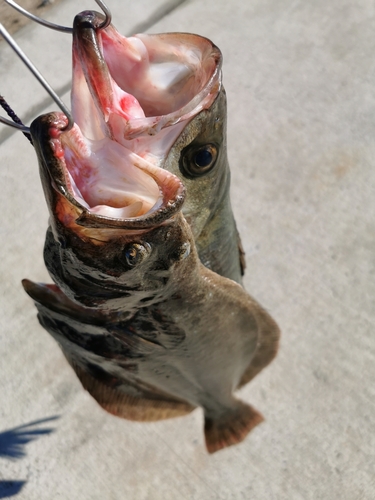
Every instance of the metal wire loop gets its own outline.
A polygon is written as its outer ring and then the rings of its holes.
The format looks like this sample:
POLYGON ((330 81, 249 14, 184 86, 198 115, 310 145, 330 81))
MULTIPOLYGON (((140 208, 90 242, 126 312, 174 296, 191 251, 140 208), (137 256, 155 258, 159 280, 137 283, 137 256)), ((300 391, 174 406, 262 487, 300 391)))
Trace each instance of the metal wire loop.
MULTIPOLYGON (((4 27, 0 22, 0 33, 11 47, 21 59, 56 103, 60 108, 66 116, 68 120, 68 125, 63 129, 66 131, 70 130, 74 126, 74 121, 72 116, 70 112, 63 102, 41 74, 22 50, 4 27)), ((19 129, 25 131, 21 126, 16 125, 3 118, 1 118, 1 122, 19 129)))
MULTIPOLYGON (((45 79, 13 39, 1 23, 0 24, 0 33, 37 79, 60 108, 66 116, 68 120, 68 125, 62 130, 69 131, 74 125, 74 120, 69 110, 45 79)), ((52 23, 32 14, 20 6, 12 0, 4 0, 7 4, 32 20, 46 27, 62 32, 69 33, 73 33, 73 28, 63 26, 52 23)), ((97 4, 103 11, 105 15, 105 20, 99 25, 98 29, 104 29, 111 24, 112 15, 106 4, 100 0, 95 0, 97 4)), ((30 132, 29 128, 21 124, 16 123, 0 116, 0 122, 26 133, 30 132)))
POLYGON ((21 125, 17 123, 7 119, 0 116, 0 122, 7 125, 26 133, 30 133, 30 128, 24 125, 21 125))
MULTIPOLYGON (((52 23, 41 18, 36 16, 20 6, 12 0, 4 0, 7 4, 15 9, 19 12, 27 17, 32 20, 44 26, 54 30, 66 33, 72 33, 74 28, 59 25, 52 23)), ((110 25, 112 19, 112 15, 108 7, 103 1, 99 0, 94 0, 97 4, 103 11, 106 17, 102 24, 97 29, 104 29, 110 25)))

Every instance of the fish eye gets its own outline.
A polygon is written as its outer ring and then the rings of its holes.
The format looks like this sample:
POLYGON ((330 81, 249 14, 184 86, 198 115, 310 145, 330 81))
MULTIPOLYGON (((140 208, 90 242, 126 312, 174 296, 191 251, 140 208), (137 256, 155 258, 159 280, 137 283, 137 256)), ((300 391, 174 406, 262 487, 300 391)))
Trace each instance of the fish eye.
POLYGON ((182 151, 180 162, 180 169, 184 176, 191 178, 199 177, 208 173, 214 167, 217 157, 217 147, 212 144, 207 144, 198 148, 189 146, 182 151))
POLYGON ((197 151, 194 156, 193 159, 196 167, 201 168, 205 168, 212 164, 213 159, 212 148, 205 148, 197 151))
POLYGON ((151 246, 149 243, 141 244, 137 243, 133 243, 126 246, 124 250, 124 256, 126 263, 129 267, 134 267, 139 264, 150 254, 151 250, 151 246))

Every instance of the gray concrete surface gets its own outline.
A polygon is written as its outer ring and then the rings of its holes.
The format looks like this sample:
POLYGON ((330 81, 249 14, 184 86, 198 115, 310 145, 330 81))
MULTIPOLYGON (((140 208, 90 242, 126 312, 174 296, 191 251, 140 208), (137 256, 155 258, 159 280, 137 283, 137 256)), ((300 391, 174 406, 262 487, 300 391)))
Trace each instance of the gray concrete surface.
MULTIPOLYGON (((224 52, 224 77, 229 103, 229 153, 231 158, 233 205, 247 255, 246 287, 279 321, 283 334, 280 353, 275 362, 250 385, 241 391, 241 396, 263 412, 267 420, 250 434, 244 443, 209 456, 204 449, 201 411, 180 419, 150 424, 131 423, 105 414, 84 391, 63 358, 57 345, 37 323, 34 306, 21 289, 20 280, 25 277, 40 281, 48 279, 41 258, 47 215, 33 150, 23 137, 16 133, 1 143, 1 274, 0 387, 0 499, 18 492, 17 499, 74 499, 255 499, 317 499, 370 500, 375 498, 375 361, 374 315, 375 270, 374 247, 375 165, 375 4, 366 0, 297 1, 291 0, 264 0, 242 1, 194 0, 184 2, 148 28, 150 32, 191 31, 210 37, 224 52), (17 427, 55 416, 60 418, 24 428, 17 427), (55 430, 44 435, 31 432, 48 428, 55 430)), ((58 90, 68 86, 69 43, 59 50, 63 36, 30 25, 16 36, 58 90)), ((5 47, 0 47, 1 92, 27 116, 41 109, 45 95, 5 47)), ((114 23, 127 33, 166 3, 159 1, 125 2, 107 0, 114 12, 114 23)), ((62 19, 64 8, 91 8, 83 2, 64 2, 51 15, 68 24, 69 18, 62 19)))

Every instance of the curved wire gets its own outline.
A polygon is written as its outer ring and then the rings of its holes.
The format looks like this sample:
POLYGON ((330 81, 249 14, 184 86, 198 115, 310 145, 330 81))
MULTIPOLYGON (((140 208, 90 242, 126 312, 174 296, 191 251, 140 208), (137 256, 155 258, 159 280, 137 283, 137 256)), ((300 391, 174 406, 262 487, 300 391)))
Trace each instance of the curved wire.
MULTIPOLYGON (((63 102, 30 60, 16 43, 1 23, 0 24, 0 33, 29 69, 60 108, 66 116, 68 120, 68 125, 62 130, 69 131, 74 125, 74 121, 70 112, 63 102)), ((32 20, 46 27, 62 32, 69 33, 73 33, 73 28, 63 26, 52 23, 32 14, 20 6, 12 0, 4 0, 7 4, 32 20)), ((112 18, 111 12, 105 3, 101 0, 95 0, 95 1, 103 11, 105 15, 105 20, 98 27, 98 29, 104 29, 111 24, 112 18)), ((17 129, 25 133, 29 133, 30 129, 24 125, 9 120, 0 116, 0 122, 17 129)))
POLYGON ((26 133, 30 133, 30 128, 24 125, 22 125, 7 119, 0 116, 0 122, 7 125, 17 129, 21 131, 26 133))
MULTIPOLYGON (((70 112, 63 102, 52 88, 41 74, 7 31, 0 22, 0 33, 11 47, 21 59, 56 103, 60 108, 66 116, 68 120, 68 124, 63 130, 67 131, 71 129, 74 125, 74 121, 72 116, 70 112)), ((9 125, 8 120, 2 119, 2 122, 9 125)), ((21 127, 12 124, 13 127, 18 128, 22 130, 21 127)))
MULTIPOLYGON (((74 28, 59 25, 52 23, 41 18, 31 13, 20 6, 12 0, 4 0, 7 4, 15 9, 19 12, 27 17, 32 20, 44 26, 54 30, 66 33, 72 33, 74 28)), ((112 18, 111 12, 107 6, 103 1, 99 0, 95 0, 95 1, 103 11, 106 17, 102 24, 97 29, 103 29, 110 25, 112 18)))

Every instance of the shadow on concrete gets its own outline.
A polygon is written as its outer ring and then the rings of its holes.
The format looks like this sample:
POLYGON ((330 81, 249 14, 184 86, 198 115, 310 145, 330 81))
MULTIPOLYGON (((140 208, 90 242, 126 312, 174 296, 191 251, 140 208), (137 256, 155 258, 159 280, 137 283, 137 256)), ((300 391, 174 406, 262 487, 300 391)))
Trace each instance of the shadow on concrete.
POLYGON ((20 459, 26 456, 25 447, 28 443, 36 439, 41 436, 50 434, 55 430, 49 427, 35 428, 38 425, 57 420, 60 416, 55 416, 35 421, 0 433, 0 456, 12 460, 20 459))
MULTIPOLYGON (((28 423, 0 433, 0 458, 4 458, 12 460, 19 460, 26 456, 25 448, 27 444, 41 436, 51 434, 55 429, 48 427, 42 427, 38 428, 39 425, 54 421, 61 417, 58 416, 53 416, 28 423)), ((0 499, 13 497, 19 493, 27 481, 25 480, 0 480, 0 499)))
POLYGON ((26 482, 27 481, 22 481, 14 480, 16 481, 6 480, 0 480, 0 499, 9 498, 14 496, 18 494, 21 490, 26 482))

